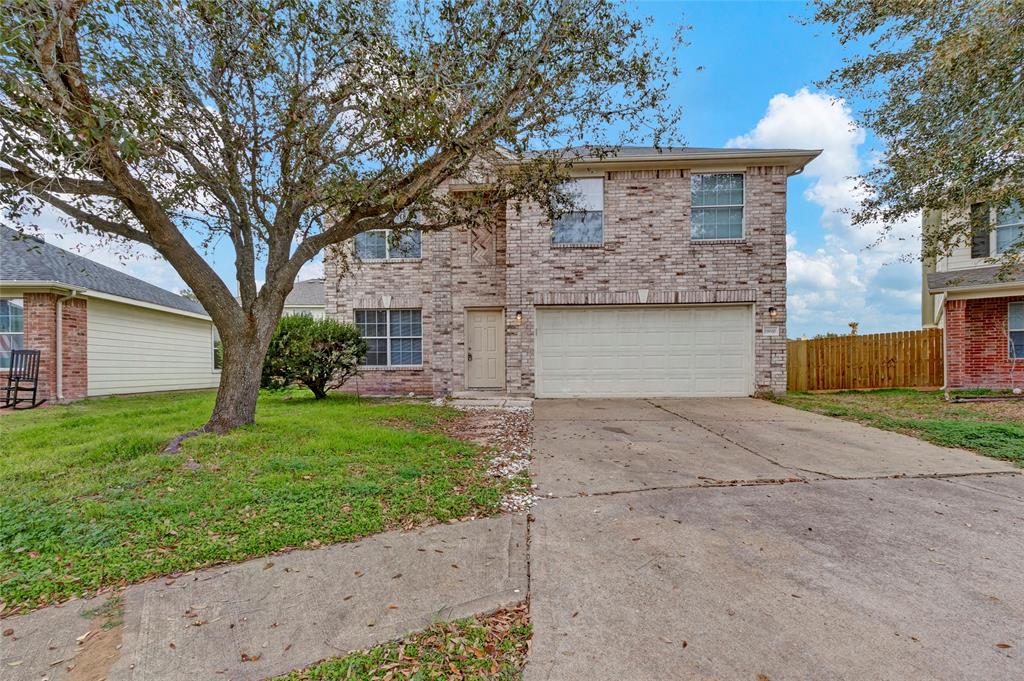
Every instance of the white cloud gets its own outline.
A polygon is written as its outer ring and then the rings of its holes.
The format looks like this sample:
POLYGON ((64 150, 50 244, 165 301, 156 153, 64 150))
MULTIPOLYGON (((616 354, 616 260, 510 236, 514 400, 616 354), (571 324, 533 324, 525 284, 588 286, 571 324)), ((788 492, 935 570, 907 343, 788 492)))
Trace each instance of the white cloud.
POLYGON ((321 256, 317 256, 317 258, 306 263, 301 267, 295 281, 302 281, 310 279, 324 278, 324 267, 321 256))
POLYGON ((789 224, 805 235, 808 229, 824 230, 824 246, 813 250, 800 249, 796 234, 787 234, 789 282, 789 335, 794 336, 830 331, 844 333, 850 321, 859 321, 862 333, 914 329, 919 323, 920 297, 920 265, 906 261, 906 255, 916 255, 920 250, 919 219, 898 225, 887 238, 877 243, 882 225, 851 226, 849 216, 841 211, 857 207, 861 191, 853 177, 861 173, 874 157, 872 150, 862 148, 866 140, 865 131, 855 125, 849 108, 843 100, 803 88, 793 95, 779 94, 771 98, 766 113, 750 132, 728 141, 729 147, 820 148, 823 153, 805 169, 804 175, 813 181, 802 198, 822 209, 817 227, 789 224))

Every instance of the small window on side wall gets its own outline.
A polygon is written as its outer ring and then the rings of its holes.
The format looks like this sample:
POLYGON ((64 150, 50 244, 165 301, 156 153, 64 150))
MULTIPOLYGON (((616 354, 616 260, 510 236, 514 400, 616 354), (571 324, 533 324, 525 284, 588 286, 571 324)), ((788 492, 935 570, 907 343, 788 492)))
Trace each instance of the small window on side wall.
POLYGON ((692 176, 691 197, 691 239, 698 240, 740 239, 744 237, 743 213, 744 209, 744 177, 742 173, 731 173, 727 174, 698 174, 692 176))
POLYGON ((223 366, 223 345, 219 333, 215 325, 212 328, 212 347, 213 369, 217 371, 221 370, 223 366))
POLYGON ((552 243, 559 245, 601 245, 603 241, 603 178, 579 178, 562 185, 561 190, 570 197, 568 205, 556 206, 556 212, 562 213, 554 219, 552 230, 552 243))
POLYGON ((1009 250, 1024 239, 1024 208, 1019 201, 1014 200, 1007 205, 998 209, 996 215, 996 254, 1000 254, 1009 250))
POLYGON ((1024 302, 1016 302, 1008 304, 1008 333, 1009 357, 1013 359, 1024 359, 1024 302))

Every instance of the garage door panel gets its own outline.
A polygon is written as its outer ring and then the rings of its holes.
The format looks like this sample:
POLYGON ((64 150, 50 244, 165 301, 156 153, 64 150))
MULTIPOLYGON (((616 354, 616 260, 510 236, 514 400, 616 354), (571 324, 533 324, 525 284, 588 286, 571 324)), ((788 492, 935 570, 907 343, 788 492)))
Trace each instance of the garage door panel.
POLYGON ((574 396, 739 396, 751 394, 753 387, 753 341, 750 306, 706 307, 580 308, 538 309, 535 358, 537 395, 541 397, 574 396))

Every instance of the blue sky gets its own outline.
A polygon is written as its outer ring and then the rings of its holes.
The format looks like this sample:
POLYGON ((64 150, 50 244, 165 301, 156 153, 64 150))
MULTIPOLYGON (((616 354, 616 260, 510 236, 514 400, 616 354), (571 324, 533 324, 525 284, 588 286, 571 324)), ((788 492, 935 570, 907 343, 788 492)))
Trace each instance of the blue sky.
MULTIPOLYGON (((679 23, 694 27, 686 35, 689 46, 680 51, 681 75, 671 88, 672 101, 683 107, 680 135, 693 146, 796 147, 826 149, 804 174, 790 179, 788 207, 789 337, 848 331, 847 322, 857 321, 864 333, 914 329, 919 325, 920 264, 900 259, 917 254, 917 224, 908 224, 895 231, 900 238, 866 249, 877 237, 877 227, 855 230, 838 210, 856 205, 855 189, 848 177, 863 171, 876 153, 872 135, 854 127, 852 115, 859 103, 836 101, 833 93, 818 90, 813 84, 841 62, 846 49, 838 45, 827 26, 802 26, 794 17, 807 13, 806 3, 785 1, 739 2, 726 1, 680 2, 637 2, 632 11, 655 19, 651 37, 668 41, 679 23)), ((151 258, 126 260, 48 223, 44 232, 64 232, 65 238, 55 242, 67 248, 82 240, 85 255, 177 291, 183 284, 167 263, 151 258)), ((220 274, 233 286, 231 254, 224 249, 213 257, 220 274)), ((304 269, 304 276, 318 275, 321 266, 316 262, 304 269)))

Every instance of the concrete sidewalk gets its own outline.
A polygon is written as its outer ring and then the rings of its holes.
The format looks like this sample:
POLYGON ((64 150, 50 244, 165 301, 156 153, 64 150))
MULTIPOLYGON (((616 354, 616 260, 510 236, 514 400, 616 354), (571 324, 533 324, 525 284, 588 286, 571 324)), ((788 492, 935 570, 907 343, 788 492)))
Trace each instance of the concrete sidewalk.
MULTIPOLYGON (((92 677, 120 681, 220 679, 263 679, 420 630, 435 620, 459 618, 524 601, 527 587, 526 518, 520 514, 432 527, 412 533, 385 533, 358 542, 284 554, 130 586, 123 595, 125 625, 120 650, 107 639, 109 674, 92 677)), ((0 677, 5 681, 85 679, 74 667, 86 657, 97 658, 92 642, 103 638, 99 620, 82 616, 102 605, 104 598, 45 609, 4 620, 1 628, 15 631, 0 641, 0 677), (89 633, 83 645, 76 639, 89 633)), ((89 661, 91 674, 97 671, 94 659, 89 661)))

